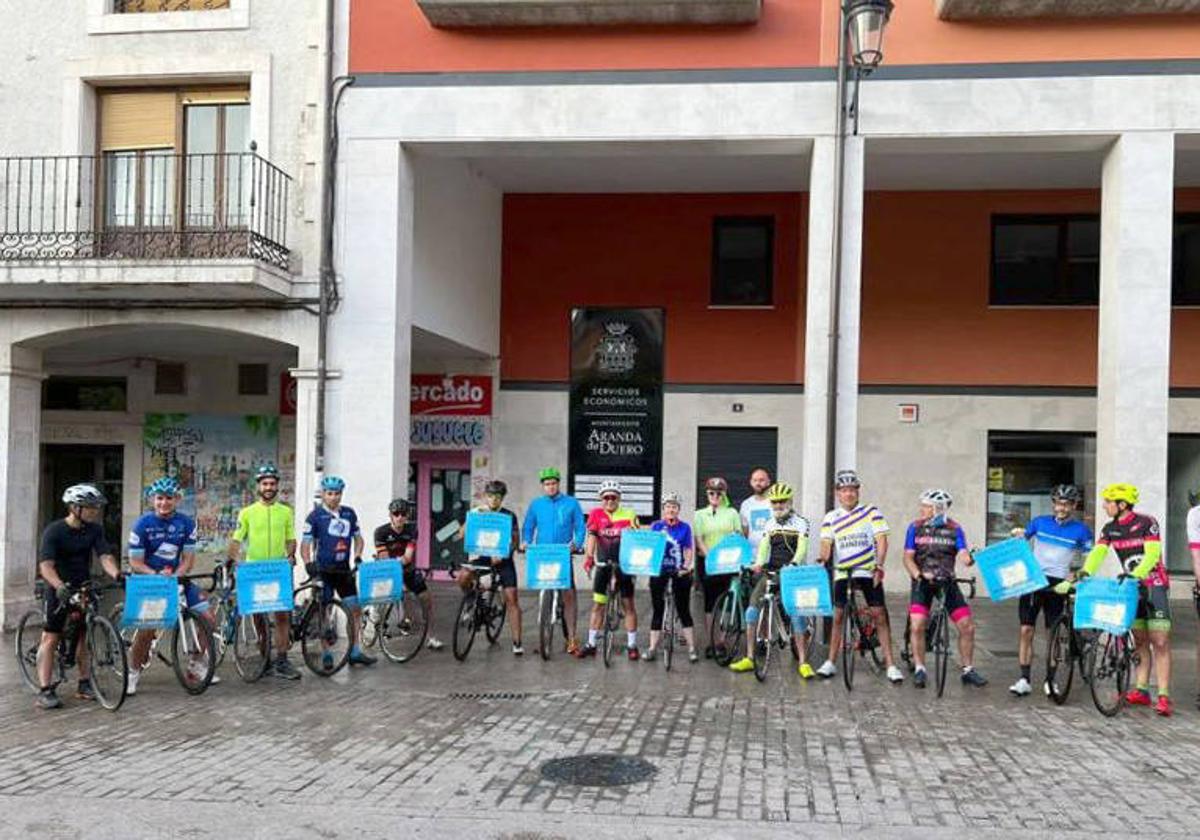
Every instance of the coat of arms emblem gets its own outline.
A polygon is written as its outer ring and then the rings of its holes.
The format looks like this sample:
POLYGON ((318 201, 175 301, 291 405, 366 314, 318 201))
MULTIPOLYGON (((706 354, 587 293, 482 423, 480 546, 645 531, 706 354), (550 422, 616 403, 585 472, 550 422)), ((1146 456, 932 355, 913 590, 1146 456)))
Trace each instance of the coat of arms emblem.
POLYGON ((637 347, 634 337, 628 333, 629 325, 622 322, 611 322, 604 325, 605 334, 599 341, 596 352, 599 370, 604 373, 626 373, 635 367, 637 347))

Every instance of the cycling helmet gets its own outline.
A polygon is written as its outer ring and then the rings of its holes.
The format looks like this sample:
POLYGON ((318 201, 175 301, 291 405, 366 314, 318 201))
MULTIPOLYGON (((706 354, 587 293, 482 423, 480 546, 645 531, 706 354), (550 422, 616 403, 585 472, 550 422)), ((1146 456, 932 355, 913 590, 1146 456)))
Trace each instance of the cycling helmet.
POLYGON ((791 485, 784 482, 777 482, 768 489, 766 495, 769 502, 788 501, 794 498, 794 490, 791 485))
POLYGON ((549 480, 561 481, 561 472, 555 467, 546 467, 539 471, 539 481, 542 482, 549 480))
POLYGON ((500 480, 492 480, 487 482, 484 488, 484 493, 488 495, 493 495, 506 496, 508 490, 506 483, 500 480))
POLYGON ((1138 488, 1132 484, 1124 483, 1115 483, 1107 486, 1102 490, 1101 497, 1107 501, 1124 501, 1132 506, 1138 503, 1140 496, 1138 488))
POLYGON ((177 480, 173 477, 165 476, 154 481, 149 487, 146 494, 152 496, 158 495, 175 496, 180 495, 181 489, 177 480))
POLYGON ((668 504, 674 504, 681 507, 682 505, 682 497, 678 492, 668 491, 661 497, 661 504, 665 505, 668 504))
POLYGON ((101 507, 107 503, 107 499, 100 490, 91 484, 77 484, 69 487, 63 492, 62 501, 68 505, 76 505, 84 507, 101 507))
POLYGON ((1069 502, 1073 504, 1078 504, 1081 499, 1081 494, 1078 488, 1070 484, 1060 484, 1053 488, 1051 495, 1052 502, 1060 500, 1069 502))
POLYGON ((602 498, 607 494, 615 493, 618 497, 622 495, 622 491, 620 483, 614 479, 605 479, 600 483, 597 495, 602 498))
POLYGON ((854 470, 842 470, 835 473, 834 482, 835 489, 840 489, 846 487, 853 487, 857 488, 861 486, 860 480, 857 474, 854 470))
POLYGON ((714 491, 724 493, 728 491, 728 485, 725 479, 721 477, 711 477, 705 481, 705 489, 708 491, 714 491))
POLYGON ((388 508, 390 514, 399 514, 407 517, 411 515, 412 507, 411 503, 406 499, 400 498, 396 498, 389 503, 388 508))
POLYGON ((278 480, 280 475, 274 463, 270 462, 266 462, 258 467, 255 477, 256 483, 264 479, 271 478, 278 480))
POLYGON ((952 495, 946 490, 934 488, 924 491, 920 497, 920 503, 931 505, 937 510, 941 511, 949 508, 953 503, 952 495))
POLYGON ((323 491, 341 492, 345 489, 346 483, 341 477, 331 475, 323 478, 320 486, 323 491))
POLYGON ((1189 504, 1192 508, 1200 504, 1200 487, 1195 490, 1189 490, 1188 493, 1189 504))

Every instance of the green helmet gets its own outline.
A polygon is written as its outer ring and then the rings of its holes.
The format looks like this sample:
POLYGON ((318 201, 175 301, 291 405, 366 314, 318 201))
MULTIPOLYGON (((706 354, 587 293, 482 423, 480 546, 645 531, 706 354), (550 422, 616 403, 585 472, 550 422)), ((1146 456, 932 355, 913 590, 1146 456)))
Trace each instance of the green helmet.
POLYGON ((539 481, 555 480, 557 481, 561 480, 561 475, 559 471, 556 467, 545 467, 539 473, 539 481))

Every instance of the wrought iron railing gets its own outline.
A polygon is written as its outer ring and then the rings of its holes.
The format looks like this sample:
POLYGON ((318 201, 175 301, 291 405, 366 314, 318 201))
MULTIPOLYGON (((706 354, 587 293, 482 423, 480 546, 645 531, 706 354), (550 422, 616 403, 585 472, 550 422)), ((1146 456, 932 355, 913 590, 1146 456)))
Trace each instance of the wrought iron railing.
POLYGON ((231 0, 113 0, 113 13, 120 13, 164 12, 220 9, 229 7, 231 0))
POLYGON ((288 264, 287 229, 290 176, 255 153, 177 155, 170 150, 114 151, 95 156, 18 157, 0 158, 0 260, 139 259, 202 259, 251 257, 285 269, 288 264))

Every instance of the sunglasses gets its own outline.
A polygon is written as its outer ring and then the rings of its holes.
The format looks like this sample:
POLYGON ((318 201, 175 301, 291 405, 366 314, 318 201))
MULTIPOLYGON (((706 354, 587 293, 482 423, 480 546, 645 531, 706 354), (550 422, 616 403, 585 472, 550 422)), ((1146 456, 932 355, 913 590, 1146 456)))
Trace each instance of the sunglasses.
POLYGON ((619 500, 620 496, 613 494, 608 494, 610 495, 605 495, 601 497, 602 501, 619 500))
POLYGON ((706 490, 706 494, 710 496, 719 496, 723 494, 723 491, 715 490, 706 490))

